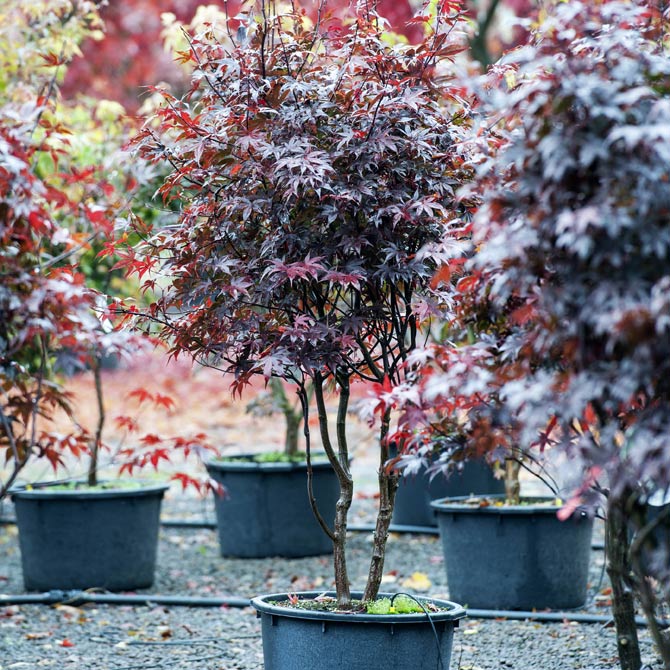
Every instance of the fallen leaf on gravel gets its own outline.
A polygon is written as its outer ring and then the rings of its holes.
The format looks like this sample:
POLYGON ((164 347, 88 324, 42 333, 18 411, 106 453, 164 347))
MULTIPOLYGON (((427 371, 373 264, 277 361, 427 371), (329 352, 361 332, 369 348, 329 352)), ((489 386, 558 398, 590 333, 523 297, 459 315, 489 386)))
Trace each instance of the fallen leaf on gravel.
POLYGON ((47 638, 51 636, 51 633, 45 631, 43 632, 27 633, 25 636, 26 639, 31 640, 36 640, 43 639, 47 638))
POLYGON ((56 610, 57 610, 67 618, 79 618, 83 616, 83 612, 80 608, 68 605, 63 604, 54 605, 56 610))
POLYGON ((418 591, 427 591, 432 587, 432 583, 426 574, 422 572, 415 572, 401 583, 404 588, 412 589, 418 591))

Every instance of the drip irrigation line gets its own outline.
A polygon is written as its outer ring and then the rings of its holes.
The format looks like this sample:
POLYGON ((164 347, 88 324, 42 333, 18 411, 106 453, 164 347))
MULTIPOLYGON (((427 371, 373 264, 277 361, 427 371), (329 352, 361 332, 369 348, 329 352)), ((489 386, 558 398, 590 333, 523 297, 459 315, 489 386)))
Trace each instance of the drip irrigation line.
MULTIPOLYGON (((54 605, 65 604, 75 606, 86 604, 126 605, 149 606, 155 605, 217 608, 221 607, 244 608, 250 605, 250 599, 235 596, 225 597, 202 597, 149 594, 144 595, 132 594, 99 593, 91 591, 69 591, 53 590, 43 593, 0 595, 0 606, 19 605, 54 605)), ((607 625, 613 623, 613 617, 609 615, 602 615, 579 612, 566 612, 556 611, 544 612, 488 609, 466 609, 467 616, 473 619, 528 620, 540 623, 553 623, 570 622, 607 625)), ((647 627, 647 620, 641 616, 635 616, 635 622, 638 627, 647 627)), ((659 620, 660 625, 667 626, 670 622, 659 620)))
MULTIPOLYGON (((505 610, 473 609, 466 609, 468 617, 475 619, 529 620, 540 623, 550 623, 571 622, 591 624, 599 624, 603 625, 614 624, 614 619, 612 615, 601 615, 585 613, 552 611, 548 612, 505 610)), ((635 616, 635 622, 638 627, 645 627, 648 625, 645 617, 641 616, 635 616)))
MULTIPOLYGON (((165 519, 160 521, 160 526, 171 528, 193 528, 216 529, 218 524, 214 521, 202 520, 174 519, 165 519)), ((399 525, 392 524, 389 528, 389 532, 394 533, 420 534, 438 536, 440 531, 437 527, 429 526, 399 525)), ((348 530, 352 532, 374 532, 375 528, 375 524, 352 524, 348 526, 348 530)), ((0 525, 16 525, 16 519, 9 517, 0 517, 0 525)), ((591 550, 604 550, 604 543, 600 542, 594 542, 591 546, 591 550)))
POLYGON ((65 604, 75 606, 91 603, 98 604, 121 605, 155 605, 197 607, 231 607, 240 608, 249 607, 250 599, 235 596, 225 597, 201 597, 158 594, 148 594, 144 595, 134 594, 99 593, 92 591, 85 591, 75 590, 69 591, 53 590, 45 593, 0 595, 0 605, 42 604, 49 605, 65 604))

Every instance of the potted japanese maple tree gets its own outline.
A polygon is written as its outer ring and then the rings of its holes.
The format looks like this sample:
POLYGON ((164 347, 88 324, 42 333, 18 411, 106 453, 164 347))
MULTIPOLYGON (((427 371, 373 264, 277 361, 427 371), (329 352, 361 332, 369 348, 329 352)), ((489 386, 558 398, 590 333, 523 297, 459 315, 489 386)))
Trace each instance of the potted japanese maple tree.
POLYGON ((501 88, 491 102, 501 128, 512 130, 481 174, 478 189, 484 201, 474 227, 478 252, 472 268, 470 299, 502 326, 497 339, 481 345, 482 363, 469 379, 470 388, 497 395, 502 411, 487 415, 494 430, 513 417, 522 443, 553 440, 555 449, 568 458, 580 482, 575 497, 558 513, 564 524, 582 504, 598 505, 605 514, 606 564, 611 582, 620 666, 626 670, 639 670, 641 664, 635 619, 635 596, 639 599, 665 668, 670 667, 668 625, 658 615, 668 603, 668 535, 657 532, 670 512, 651 513, 648 503, 668 489, 670 318, 670 181, 668 177, 670 110, 670 64, 668 58, 668 7, 644 2, 558 3, 547 15, 529 49, 513 62, 496 70, 514 89, 501 88))
MULTIPOLYGON (((341 667, 363 668, 378 649, 400 669, 415 667, 418 647, 427 666, 448 666, 454 622, 465 612, 452 602, 410 599, 377 602, 399 474, 388 462, 390 409, 380 410, 378 475, 380 504, 374 532, 368 580, 362 591, 352 591, 347 570, 347 515, 354 495, 346 427, 351 385, 359 379, 386 388, 402 381, 427 319, 441 317, 451 285, 433 281, 437 265, 461 253, 468 204, 456 200, 455 190, 471 176, 459 141, 469 121, 467 107, 449 83, 449 57, 463 49, 456 37, 457 16, 423 17, 430 37, 416 47, 389 43, 383 19, 363 5, 348 28, 327 23, 325 10, 311 27, 298 10, 280 14, 273 3, 265 3, 227 39, 210 32, 192 39, 190 57, 196 64, 192 89, 183 100, 170 98, 136 143, 142 157, 168 162, 175 168, 162 189, 166 197, 180 197, 184 208, 178 226, 153 231, 145 246, 130 253, 127 264, 166 276, 161 295, 146 316, 157 325, 174 353, 187 352, 203 363, 234 374, 233 390, 239 392, 256 375, 293 382, 303 408, 306 446, 305 478, 294 485, 310 506, 333 547, 335 593, 277 594, 253 599, 262 617, 266 668, 314 668, 335 658, 341 667), (307 384, 313 388, 321 442, 339 489, 335 509, 322 509, 315 498, 307 384), (329 389, 338 399, 334 427, 326 402, 329 389)), ((268 495, 262 487, 254 495, 268 495)))
MULTIPOLYGON (((87 163, 80 153, 89 157, 97 151, 87 144, 101 137, 104 103, 94 108, 56 104, 56 79, 71 54, 67 50, 96 26, 94 15, 61 7, 46 8, 39 18, 30 19, 18 5, 0 24, 0 42, 22 35, 21 50, 6 49, 1 58, 22 58, 4 65, 2 87, 9 92, 0 106, 0 262, 2 278, 0 294, 0 458, 3 464, 0 499, 10 492, 15 505, 25 586, 29 590, 86 588, 131 589, 149 586, 153 582, 160 502, 167 485, 154 483, 114 485, 96 481, 104 420, 100 360, 104 354, 137 351, 141 337, 115 331, 105 316, 105 297, 89 286, 80 265, 83 254, 110 234, 123 200, 102 169, 104 161, 123 140, 119 115, 103 129, 109 143, 99 147, 99 164, 87 163), (87 367, 93 370, 100 414, 97 429, 88 432, 75 420, 72 399, 58 382, 58 371, 87 367), (69 482, 56 486, 25 480, 26 466, 41 458, 55 469, 67 466, 75 470, 88 457, 86 482, 69 482), (72 430, 66 434, 50 426, 50 418, 63 409, 72 420, 72 430), (61 55, 48 52, 49 41, 58 51, 61 55), (63 136, 78 138, 64 143, 63 136)), ((145 449, 123 451, 120 464, 131 471, 143 463, 156 465, 156 444, 145 449)))
MULTIPOLYGON (((477 179, 467 193, 480 201, 474 220, 471 258, 452 260, 441 272, 458 277, 455 315, 448 328, 448 342, 430 347, 423 354, 426 364, 414 374, 413 394, 401 388, 382 399, 401 410, 400 432, 411 435, 411 444, 400 463, 410 470, 428 461, 428 472, 450 471, 469 458, 487 458, 504 471, 504 496, 464 496, 433 501, 443 542, 450 596, 473 607, 506 609, 573 608, 584 604, 587 594, 593 510, 583 506, 562 510, 565 493, 541 464, 546 449, 576 438, 573 425, 582 431, 585 419, 581 410, 560 425, 548 396, 550 383, 562 394, 561 375, 565 373, 566 350, 549 344, 560 318, 537 310, 544 283, 553 280, 554 255, 564 253, 549 246, 535 249, 541 209, 535 203, 565 195, 563 202, 572 197, 561 172, 575 160, 569 150, 581 151, 581 144, 573 138, 545 137, 560 83, 572 86, 567 77, 594 55, 585 49, 561 71, 553 65, 554 53, 582 49, 582 42, 558 47, 547 37, 571 11, 550 14, 524 51, 494 67, 478 90, 483 128, 472 135, 483 144, 477 179), (542 477, 554 494, 540 498, 521 497, 519 475, 522 467, 542 477), (531 406, 535 412, 533 429, 526 428, 519 414, 531 406), (551 85, 557 86, 543 107, 534 107, 537 97, 551 85), (497 557, 494 570, 486 560, 477 561, 482 546, 497 557), (540 149, 552 142, 556 152, 544 159, 540 149), (437 443, 439 456, 430 461, 437 443), (545 182, 537 176, 544 170, 545 182), (537 381, 546 377, 546 387, 537 381)), ((560 211, 547 213, 547 236, 554 234, 552 226, 560 211)), ((568 96, 560 99, 567 117, 575 113, 568 96)))
MULTIPOLYGON (((279 434, 284 440, 283 449, 244 452, 224 455, 209 459, 206 464, 209 474, 222 487, 223 493, 214 497, 220 550, 224 557, 262 557, 271 556, 298 557, 332 553, 332 544, 317 522, 301 484, 305 479, 308 467, 305 452, 300 450, 300 429, 303 419, 303 409, 299 400, 290 398, 283 382, 276 376, 268 381, 268 390, 259 394, 248 406, 252 413, 279 415, 283 418, 279 434)), ((311 462, 314 496, 320 508, 333 514, 338 498, 338 484, 336 476, 325 456, 311 462)), ((308 389, 304 399, 309 399, 310 394, 308 389)))
POLYGON ((484 398, 497 398, 496 407, 471 416, 477 444, 492 454, 507 454, 508 426, 513 425, 522 444, 548 444, 567 456, 581 483, 578 493, 557 515, 568 520, 582 503, 598 504, 605 510, 607 567, 613 590, 613 609, 621 666, 632 670, 641 666, 633 596, 638 595, 666 666, 669 658, 667 631, 654 613, 666 596, 651 586, 667 581, 667 536, 655 533, 669 513, 649 514, 646 504, 667 487, 667 305, 668 269, 666 240, 668 223, 667 141, 669 80, 667 45, 661 38, 669 15, 644 3, 613 2, 602 4, 579 2, 557 5, 546 18, 530 48, 517 59, 493 71, 514 90, 493 85, 492 116, 514 132, 498 137, 499 147, 480 175, 478 189, 484 201, 474 226, 478 252, 463 285, 462 298, 472 323, 478 313, 499 328, 484 334, 477 345, 443 348, 435 358, 440 371, 425 389, 425 401, 467 387, 480 407, 484 398), (452 360, 441 365, 441 354, 452 360))

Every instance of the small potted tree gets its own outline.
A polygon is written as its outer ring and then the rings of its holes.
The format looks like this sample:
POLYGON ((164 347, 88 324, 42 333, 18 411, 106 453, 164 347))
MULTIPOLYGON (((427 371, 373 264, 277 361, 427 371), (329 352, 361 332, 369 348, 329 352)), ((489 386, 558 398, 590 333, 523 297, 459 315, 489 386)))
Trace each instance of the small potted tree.
MULTIPOLYGON (((306 453, 299 449, 300 428, 303 420, 303 410, 299 401, 290 398, 282 381, 275 376, 268 381, 268 390, 259 394, 248 406, 248 410, 257 415, 280 414, 284 419, 283 450, 243 452, 211 459, 206 464, 209 474, 222 488, 224 494, 214 496, 220 551, 223 556, 244 558, 273 556, 300 557, 330 553, 333 545, 319 526, 301 485, 307 474, 306 453)), ((326 458, 317 458, 311 464, 314 497, 319 502, 319 508, 333 513, 338 497, 338 484, 336 476, 326 458)))
MULTIPOLYGON (((562 520, 558 515, 563 505, 559 486, 545 466, 541 452, 554 442, 551 425, 532 443, 525 447, 519 424, 501 403, 495 375, 505 378, 508 369, 500 357, 498 333, 496 338, 476 345, 436 345, 424 353, 425 364, 416 374, 410 404, 406 388, 389 394, 384 400, 400 410, 399 430, 412 436, 401 460, 401 467, 416 468, 427 461, 428 473, 450 472, 471 459, 494 462, 500 471, 504 494, 473 494, 440 498, 432 501, 442 541, 450 597, 475 608, 507 610, 562 609, 578 607, 584 604, 587 594, 593 520, 584 507, 575 508, 562 520), (553 495, 531 496, 521 494, 520 473, 522 469, 540 478, 553 495), (484 546, 486 555, 496 555, 496 564, 493 568, 481 553, 484 546), (432 458, 436 445, 440 454, 432 458)), ((491 335, 491 321, 487 321, 486 332, 491 335)))
POLYGON ((311 28, 298 10, 280 14, 274 3, 261 3, 254 18, 239 26, 234 37, 216 36, 213 29, 193 39, 189 56, 197 63, 191 92, 183 101, 167 98, 167 103, 136 143, 144 158, 172 163, 174 170, 162 189, 166 197, 179 197, 185 206, 178 226, 155 232, 144 247, 129 255, 128 264, 170 277, 148 314, 175 353, 188 352, 200 361, 234 374, 233 391, 239 391, 256 375, 294 382, 302 406, 306 449, 306 481, 295 482, 333 546, 335 594, 276 594, 253 600, 262 615, 266 668, 313 668, 324 663, 359 668, 379 649, 400 668, 415 667, 418 647, 426 665, 448 664, 454 622, 464 611, 454 603, 421 601, 412 615, 411 600, 377 603, 399 475, 388 466, 390 409, 380 411, 378 475, 380 507, 376 521, 368 581, 361 592, 352 591, 347 572, 347 516, 353 497, 346 424, 351 385, 358 379, 389 389, 402 380, 426 320, 441 315, 449 285, 431 283, 437 264, 461 253, 461 239, 467 235, 467 204, 456 201, 454 190, 470 177, 458 142, 468 121, 468 109, 448 82, 449 57, 463 49, 454 39, 457 16, 423 17, 430 37, 418 46, 389 45, 382 18, 363 6, 348 28, 327 24, 324 12, 311 28), (320 508, 315 498, 307 384, 313 388, 322 446, 340 488, 334 511, 320 508), (328 388, 338 397, 334 432, 325 399, 328 388))
MULTIPOLYGON (((0 300, 0 462, 10 464, 0 484, 0 498, 11 492, 15 503, 25 585, 28 590, 87 588, 133 589, 152 584, 158 531, 158 511, 166 485, 98 487, 97 468, 104 418, 100 364, 102 354, 138 349, 138 336, 105 328, 105 299, 90 287, 78 263, 85 251, 109 235, 119 208, 117 192, 101 169, 103 154, 110 154, 124 140, 118 136, 124 125, 117 119, 103 128, 110 142, 100 149, 100 165, 91 164, 81 157, 95 153, 85 142, 100 140, 104 114, 111 106, 100 103, 95 109, 55 104, 56 80, 70 54, 65 52, 96 25, 93 15, 64 8, 47 8, 38 19, 30 19, 17 5, 0 25, 0 41, 12 43, 15 33, 28 40, 18 49, 5 49, 3 59, 21 53, 21 62, 4 63, 2 87, 10 93, 0 107, 0 261, 2 277, 0 300), (100 413, 97 429, 91 434, 74 420, 70 397, 57 381, 58 368, 69 371, 90 365, 97 387, 100 413), (31 460, 44 459, 56 469, 89 456, 87 490, 68 486, 17 485, 31 460), (65 410, 72 419, 72 431, 65 435, 50 429, 49 421, 58 410, 65 410)), ((147 450, 124 450, 121 456, 126 469, 159 462, 158 445, 148 444, 147 450)))

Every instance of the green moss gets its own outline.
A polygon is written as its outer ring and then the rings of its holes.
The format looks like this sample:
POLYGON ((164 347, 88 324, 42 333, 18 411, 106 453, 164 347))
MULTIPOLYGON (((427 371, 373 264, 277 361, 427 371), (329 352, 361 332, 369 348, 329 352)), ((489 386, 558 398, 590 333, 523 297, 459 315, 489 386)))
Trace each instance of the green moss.
MULTIPOLYGON (((223 457, 217 460, 224 462, 244 462, 267 463, 301 463, 305 462, 307 457, 305 452, 299 452, 295 454, 289 455, 282 451, 274 451, 270 452, 265 452, 255 455, 250 458, 236 457, 223 457)), ((326 455, 323 453, 312 454, 312 461, 322 461, 326 459, 326 455)))
POLYGON ((367 613, 377 615, 422 613, 425 611, 416 600, 409 596, 403 594, 399 594, 394 599, 386 598, 381 598, 373 601, 367 604, 367 613))
POLYGON ((147 484, 145 482, 129 479, 127 480, 116 480, 101 482, 94 486, 90 486, 84 482, 78 481, 67 482, 61 484, 48 486, 48 490, 61 491, 73 491, 77 490, 86 491, 99 491, 123 489, 123 490, 140 488, 147 484))
POLYGON ((412 598, 403 594, 399 594, 393 601, 393 606, 398 614, 414 613, 422 613, 424 610, 415 599, 412 598))
POLYGON ((381 598, 367 603, 367 614, 383 615, 392 613, 391 600, 388 598, 381 598))

